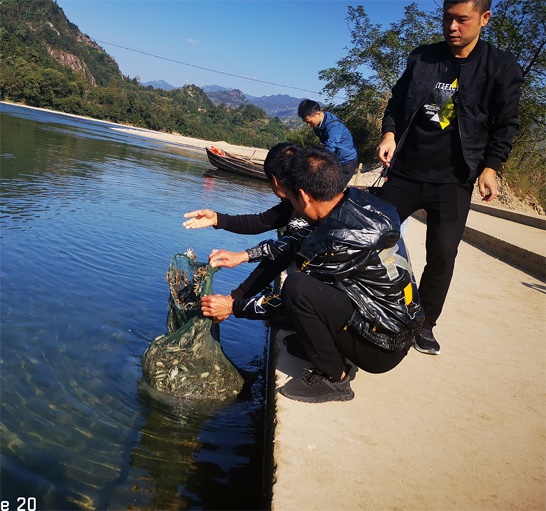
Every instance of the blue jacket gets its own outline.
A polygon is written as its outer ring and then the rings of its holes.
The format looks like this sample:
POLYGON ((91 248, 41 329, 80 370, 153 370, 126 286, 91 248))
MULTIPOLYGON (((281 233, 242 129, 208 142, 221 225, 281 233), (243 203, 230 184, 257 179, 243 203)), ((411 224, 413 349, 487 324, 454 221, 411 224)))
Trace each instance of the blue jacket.
POLYGON ((319 138, 321 143, 327 150, 336 154, 341 164, 347 163, 357 159, 357 152, 352 135, 346 126, 338 117, 331 113, 325 111, 322 123, 317 127, 313 128, 315 133, 319 138))

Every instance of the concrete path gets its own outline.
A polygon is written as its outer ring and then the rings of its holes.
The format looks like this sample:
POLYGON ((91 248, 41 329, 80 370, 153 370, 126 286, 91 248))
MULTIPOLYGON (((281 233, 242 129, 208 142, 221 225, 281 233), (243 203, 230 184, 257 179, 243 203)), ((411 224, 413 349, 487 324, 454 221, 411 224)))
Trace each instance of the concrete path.
MULTIPOLYGON (((307 404, 289 400, 276 393, 276 426, 274 436, 274 460, 276 467, 272 504, 273 511, 373 510, 544 510, 546 506, 546 282, 463 241, 460 248, 450 292, 435 333, 441 344, 441 356, 424 355, 412 349, 405 360, 389 373, 375 376, 359 370, 351 384, 356 396, 353 401, 341 403, 307 404)), ((527 231, 527 226, 498 223, 498 219, 476 216, 472 211, 468 226, 499 240, 519 244, 544 260, 546 237, 545 230, 527 231)), ((416 276, 420 276, 424 263, 425 225, 412 218, 406 235, 416 276)), ((288 354, 278 341, 277 389, 291 378, 302 375, 305 363, 288 354)), ((276 338, 281 339, 286 332, 279 331, 276 338)))
MULTIPOLYGON (((529 251, 540 255, 546 258, 546 231, 542 228, 530 225, 526 225, 498 217, 492 216, 475 210, 471 210, 468 217, 467 226, 479 232, 496 238, 529 251)), ((532 220, 536 218, 546 221, 545 217, 531 216, 526 216, 532 220)))

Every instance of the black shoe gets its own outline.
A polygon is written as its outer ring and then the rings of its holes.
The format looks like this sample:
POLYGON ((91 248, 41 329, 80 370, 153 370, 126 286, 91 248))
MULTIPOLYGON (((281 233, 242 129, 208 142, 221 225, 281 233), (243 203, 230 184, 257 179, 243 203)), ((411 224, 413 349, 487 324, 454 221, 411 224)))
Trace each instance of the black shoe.
POLYGON ((283 342, 287 349, 287 352, 291 355, 305 361, 309 361, 309 358, 304 348, 301 340, 297 334, 291 334, 283 338, 283 342))
POLYGON ((422 329, 419 334, 415 337, 414 344, 415 349, 422 353, 434 355, 440 355, 440 345, 436 340, 433 334, 431 329, 422 329))
POLYGON ((340 382, 333 382, 326 376, 313 369, 306 375, 301 378, 292 380, 283 386, 280 391, 285 397, 295 400, 310 403, 320 403, 332 401, 347 401, 354 398, 354 393, 350 386, 350 379, 348 373, 340 382))

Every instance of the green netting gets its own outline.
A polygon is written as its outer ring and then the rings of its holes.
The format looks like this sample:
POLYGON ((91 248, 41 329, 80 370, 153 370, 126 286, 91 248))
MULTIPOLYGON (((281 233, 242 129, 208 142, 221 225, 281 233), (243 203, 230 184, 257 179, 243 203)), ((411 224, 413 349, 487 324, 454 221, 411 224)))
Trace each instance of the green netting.
POLYGON ((144 378, 152 387, 180 398, 208 400, 222 400, 234 398, 241 390, 244 382, 243 378, 224 353, 219 342, 219 327, 213 324, 211 319, 203 316, 200 307, 200 296, 212 294, 212 285, 213 275, 216 270, 207 264, 197 262, 194 252, 190 248, 186 253, 173 255, 167 275, 170 292, 167 322, 168 334, 160 336, 153 341, 143 355, 142 364, 144 378))

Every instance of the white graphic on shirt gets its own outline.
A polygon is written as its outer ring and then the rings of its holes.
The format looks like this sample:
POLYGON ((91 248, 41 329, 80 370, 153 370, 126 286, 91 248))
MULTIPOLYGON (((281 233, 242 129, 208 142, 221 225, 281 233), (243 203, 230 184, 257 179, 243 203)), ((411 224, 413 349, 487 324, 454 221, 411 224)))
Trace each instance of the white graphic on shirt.
POLYGON ((438 82, 432 96, 432 104, 424 104, 425 115, 427 115, 432 122, 438 123, 442 130, 451 124, 456 117, 457 112, 456 107, 456 93, 458 89, 458 79, 455 79, 451 84, 440 82, 438 82))

